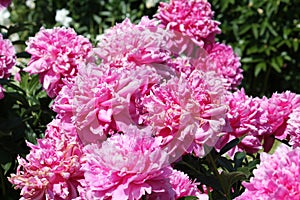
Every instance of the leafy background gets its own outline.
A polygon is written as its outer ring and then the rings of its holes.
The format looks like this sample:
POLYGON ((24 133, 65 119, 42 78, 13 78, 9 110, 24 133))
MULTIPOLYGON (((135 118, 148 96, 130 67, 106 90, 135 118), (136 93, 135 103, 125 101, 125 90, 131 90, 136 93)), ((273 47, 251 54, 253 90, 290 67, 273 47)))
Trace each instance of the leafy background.
MULTIPOLYGON (((300 64, 299 60, 300 26, 300 0, 209 0, 215 13, 215 19, 221 22, 222 34, 217 36, 217 40, 231 45, 240 57, 245 77, 242 84, 248 94, 255 96, 270 96, 273 92, 289 90, 300 94, 300 64)), ((156 12, 158 4, 155 0, 130 0, 126 1, 112 0, 76 0, 62 1, 53 0, 35 1, 35 8, 29 8, 23 0, 13 0, 13 4, 8 8, 10 12, 10 26, 0 26, 0 32, 7 38, 11 38, 18 51, 18 68, 25 68, 29 55, 24 52, 25 42, 30 36, 34 36, 42 26, 49 28, 60 25, 55 20, 56 10, 64 8, 70 11, 69 15, 73 20, 71 25, 77 32, 89 38, 95 44, 95 38, 106 29, 123 20, 127 17, 136 22, 144 15, 152 16, 156 12)), ((7 90, 6 97, 0 101, 0 199, 10 200, 19 199, 19 191, 14 190, 11 185, 6 178, 17 169, 16 159, 17 155, 24 156, 29 152, 25 140, 35 143, 36 139, 42 137, 47 124, 53 119, 54 114, 49 108, 51 101, 42 89, 37 76, 30 76, 26 73, 21 72, 21 80, 20 85, 10 80, 0 80, 0 84, 5 85, 7 90)), ((191 178, 196 179, 208 186, 207 190, 214 189, 210 194, 211 199, 232 199, 242 193, 241 181, 248 179, 259 160, 259 155, 248 155, 244 153, 237 153, 232 160, 222 155, 238 143, 239 138, 225 146, 220 153, 213 151, 204 158, 199 159, 191 156, 185 156, 175 167, 188 173, 191 178), (223 169, 222 175, 218 173, 218 169, 223 169)))

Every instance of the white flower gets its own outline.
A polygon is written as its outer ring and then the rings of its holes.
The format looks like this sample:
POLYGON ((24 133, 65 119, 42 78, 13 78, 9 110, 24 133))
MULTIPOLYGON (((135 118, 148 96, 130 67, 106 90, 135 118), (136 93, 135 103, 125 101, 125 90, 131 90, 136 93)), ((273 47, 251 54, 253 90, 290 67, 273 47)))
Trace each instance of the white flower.
POLYGON ((146 8, 148 8, 148 9, 155 6, 159 1, 160 0, 146 0, 146 8))
POLYGON ((57 9, 56 14, 55 18, 56 22, 61 23, 63 26, 68 27, 69 27, 70 23, 72 22, 72 18, 67 16, 70 12, 67 10, 63 8, 64 9, 58 10, 57 9))
POLYGON ((4 26, 8 26, 10 25, 10 21, 9 16, 10 18, 10 12, 5 8, 3 9, 1 9, 0 12, 0 25, 4 26))
POLYGON ((35 7, 35 0, 26 0, 26 3, 25 3, 27 7, 31 8, 29 9, 34 9, 35 7))

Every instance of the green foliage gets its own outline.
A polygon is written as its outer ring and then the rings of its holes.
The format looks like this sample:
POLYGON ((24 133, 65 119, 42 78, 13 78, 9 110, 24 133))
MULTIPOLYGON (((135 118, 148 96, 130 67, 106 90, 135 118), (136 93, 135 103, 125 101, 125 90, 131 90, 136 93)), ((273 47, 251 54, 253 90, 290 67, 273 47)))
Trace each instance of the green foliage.
POLYGON ((244 77, 243 84, 248 94, 257 95, 269 95, 276 91, 291 90, 295 92, 300 92, 300 60, 299 56, 300 16, 298 9, 300 5, 300 0, 210 0, 212 7, 215 12, 215 19, 221 22, 222 35, 217 36, 219 40, 228 44, 232 45, 235 51, 241 58, 242 66, 244 70, 244 77))
POLYGON ((29 36, 33 36, 42 26, 46 28, 52 28, 55 26, 61 26, 55 20, 56 11, 62 9, 66 9, 70 12, 69 17, 72 17, 72 21, 70 25, 79 34, 88 36, 93 42, 97 35, 102 34, 104 30, 122 21, 126 18, 128 18, 135 22, 139 21, 142 16, 146 15, 151 16, 156 12, 158 4, 154 5, 150 8, 146 7, 145 1, 135 0, 122 1, 116 0, 84 0, 80 1, 76 0, 64 1, 51 0, 41 1, 35 1, 35 8, 31 9, 24 4, 24 0, 13 0, 15 7, 10 8, 11 16, 11 22, 18 25, 23 23, 24 21, 30 23, 26 26, 28 30, 22 33, 22 39, 26 40, 29 36))
POLYGON ((235 154, 233 160, 223 155, 229 150, 237 145, 236 141, 240 141, 241 140, 237 140, 222 148, 220 152, 216 152, 213 148, 204 158, 200 158, 189 155, 185 155, 180 161, 175 164, 175 168, 188 174, 191 179, 201 183, 198 187, 201 191, 207 190, 209 195, 210 199, 224 200, 233 199, 241 194, 245 190, 241 184, 242 181, 247 180, 252 176, 253 169, 255 169, 256 165, 259 164, 259 154, 255 156, 242 152, 238 152, 235 154))

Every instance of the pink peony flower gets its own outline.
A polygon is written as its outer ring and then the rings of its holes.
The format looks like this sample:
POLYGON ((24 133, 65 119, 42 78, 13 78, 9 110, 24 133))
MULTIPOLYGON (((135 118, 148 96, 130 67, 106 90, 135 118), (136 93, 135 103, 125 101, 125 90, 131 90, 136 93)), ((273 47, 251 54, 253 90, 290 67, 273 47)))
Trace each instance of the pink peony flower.
POLYGON ((281 139, 286 139, 289 133, 287 129, 287 123, 289 116, 293 111, 296 108, 300 106, 300 95, 288 91, 281 93, 274 93, 268 101, 266 100, 261 103, 261 108, 267 111, 267 122, 260 125, 265 127, 266 132, 264 135, 264 147, 267 152, 270 150, 274 141, 274 138, 281 139))
POLYGON ((260 128, 260 124, 267 123, 266 115, 266 111, 260 108, 260 100, 257 98, 253 98, 246 95, 243 88, 237 91, 233 93, 228 92, 226 96, 226 100, 228 104, 229 108, 229 112, 227 114, 228 120, 230 124, 231 130, 227 132, 221 137, 216 146, 216 149, 220 149, 226 145, 227 143, 236 138, 244 137, 237 147, 231 150, 229 154, 233 156, 236 151, 245 151, 249 153, 254 153, 261 149, 262 149, 262 135, 266 132, 260 128))
POLYGON ((243 184, 246 189, 244 193, 240 196, 235 199, 240 200, 274 199, 296 200, 300 199, 300 158, 300 148, 290 149, 286 146, 282 145, 278 147, 273 155, 268 154, 263 152, 260 157, 261 162, 253 172, 255 176, 250 179, 250 182, 244 182, 243 184))
POLYGON ((111 66, 117 67, 121 67, 125 63, 131 62, 137 65, 147 64, 154 63, 162 63, 170 58, 170 53, 166 50, 168 49, 167 38, 171 36, 163 29, 156 26, 154 22, 145 17, 143 17, 139 25, 132 24, 129 19, 125 19, 122 23, 118 24, 105 32, 102 36, 97 48, 96 53, 105 62, 109 62, 111 66))
POLYGON ((286 131, 290 140, 290 144, 292 144, 294 148, 299 147, 300 147, 300 107, 296 108, 295 108, 289 116, 289 120, 288 118, 287 123, 286 131))
POLYGON ((46 135, 44 139, 38 139, 37 145, 35 145, 28 143, 28 145, 31 149, 29 154, 26 157, 26 161, 24 158, 18 157, 19 166, 16 174, 12 174, 9 180, 13 185, 14 183, 16 189, 21 189, 21 194, 22 198, 39 200, 46 199, 68 199, 70 200, 78 196, 77 187, 80 183, 79 181, 83 178, 83 174, 80 170, 81 165, 80 162, 80 158, 82 154, 82 146, 79 142, 74 127, 70 124, 63 123, 56 119, 49 124, 46 131, 46 135))
POLYGON ((57 27, 53 29, 47 29, 41 28, 39 32, 26 43, 28 45, 26 51, 31 54, 31 58, 27 68, 23 69, 31 74, 39 74, 41 82, 48 95, 52 98, 56 96, 61 89, 63 85, 70 81, 77 73, 77 67, 82 63, 88 62, 92 55, 92 44, 87 39, 82 36, 78 36, 74 30, 70 28, 61 28, 57 27))
MULTIPOLYGON (((11 41, 7 39, 3 39, 3 37, 1 33, 0 35, 0 79, 7 79, 11 75, 13 66, 16 64, 16 53, 14 47, 11 42, 11 41)), ((4 98, 4 94, 5 90, 1 84, 0 86, 0 100, 4 98)), ((10 3, 9 1, 5 1, 2 3, 10 3)), ((1 6, 0 4, 0 8, 1 10, 1 6)))
POLYGON ((231 47, 224 44, 218 43, 214 43, 211 49, 208 50, 207 62, 209 63, 206 65, 212 68, 208 70, 214 71, 219 74, 225 79, 228 85, 226 89, 230 90, 231 89, 236 89, 237 86, 239 86, 243 78, 240 60, 237 56, 233 51, 231 47))
POLYGON ((0 33, 0 79, 5 78, 5 79, 9 77, 10 76, 12 71, 12 67, 16 64, 16 53, 14 47, 11 42, 11 41, 7 39, 3 39, 3 37, 0 33))
POLYGON ((0 3, 0 10, 7 7, 11 4, 12 0, 1 0, 0 3))
MULTIPOLYGON (((149 66, 144 65, 135 69, 136 68, 112 68, 106 64, 98 66, 90 64, 86 66, 85 65, 79 68, 79 73, 73 85, 70 89, 73 93, 72 95, 65 93, 66 97, 71 96, 75 97, 71 100, 65 99, 65 102, 72 102, 73 114, 73 121, 83 142, 90 143, 97 139, 100 140, 105 140, 107 135, 117 132, 122 124, 128 125, 131 124, 138 124, 137 120, 138 116, 134 117, 134 111, 130 112, 138 100, 138 96, 144 94, 142 88, 150 86, 158 82, 161 78, 155 69, 149 66)), ((65 110, 70 108, 66 105, 63 105, 65 110)), ((59 105, 55 105, 57 109, 59 105)))
POLYGON ((195 43, 201 47, 204 47, 205 43, 210 43, 214 41, 215 34, 219 34, 221 31, 218 26, 220 23, 212 19, 214 14, 211 8, 210 3, 205 0, 171 0, 170 3, 161 2, 159 7, 158 12, 155 17, 160 20, 162 25, 168 30, 179 32, 186 36, 190 37, 195 43))
POLYGON ((85 154, 82 169, 84 172, 85 179, 87 184, 85 186, 86 194, 85 199, 110 199, 114 200, 125 199, 131 200, 136 199, 141 199, 143 195, 154 193, 160 193, 166 196, 160 196, 164 199, 174 199, 175 193, 170 185, 168 177, 172 172, 170 167, 168 167, 168 154, 159 147, 160 141, 152 137, 151 136, 151 129, 143 129, 139 130, 133 126, 130 126, 126 128, 125 134, 115 134, 109 138, 100 145, 94 144, 89 144, 84 148, 85 154))
POLYGON ((143 117, 148 125, 153 126, 156 132, 155 137, 162 137, 163 145, 168 151, 174 162, 177 159, 184 153, 193 151, 198 156, 204 156, 204 145, 213 146, 217 140, 219 132, 225 127, 226 123, 225 118, 226 106, 222 105, 220 97, 222 93, 222 85, 219 89, 218 81, 214 82, 213 76, 201 73, 200 71, 194 70, 188 79, 183 75, 180 77, 173 77, 169 80, 159 85, 152 87, 149 94, 142 98, 142 103, 145 107, 146 113, 143 117))
POLYGON ((174 169, 172 170, 172 174, 170 177, 170 182, 173 188, 173 189, 176 193, 176 199, 178 199, 185 196, 195 196, 199 198, 197 199, 203 200, 207 199, 208 200, 208 195, 206 194, 201 194, 200 190, 196 186, 200 184, 198 183, 192 182, 186 174, 180 171, 174 169))

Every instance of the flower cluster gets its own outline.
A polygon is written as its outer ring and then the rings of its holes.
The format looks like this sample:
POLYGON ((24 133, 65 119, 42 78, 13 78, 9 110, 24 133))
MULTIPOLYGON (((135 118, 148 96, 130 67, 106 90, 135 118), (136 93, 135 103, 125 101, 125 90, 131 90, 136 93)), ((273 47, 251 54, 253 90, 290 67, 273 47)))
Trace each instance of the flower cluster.
MULTIPOLYGON (((91 199, 127 199, 131 200, 150 199, 176 199, 190 195, 196 196, 200 199, 208 199, 208 195, 200 192, 201 183, 192 180, 185 174, 173 168, 178 160, 187 154, 203 158, 213 147, 220 149, 234 138, 244 138, 232 152, 239 151, 255 153, 262 149, 269 151, 275 139, 286 140, 296 148, 299 144, 299 95, 290 92, 276 93, 270 98, 255 98, 247 96, 244 90, 237 89, 243 78, 240 60, 231 47, 215 41, 215 35, 220 33, 219 23, 212 19, 213 15, 210 5, 206 0, 171 0, 171 3, 161 3, 154 19, 143 17, 137 25, 127 19, 106 31, 94 49, 88 40, 76 34, 73 29, 67 28, 42 29, 34 37, 29 39, 26 50, 32 56, 25 71, 40 75, 40 81, 50 97, 54 99, 52 108, 58 115, 48 126, 45 138, 39 139, 37 145, 27 144, 32 149, 26 159, 18 158, 20 165, 16 174, 11 175, 10 181, 20 190, 24 199, 74 199, 78 200, 91 199)), ((249 191, 254 187, 244 184, 249 191)))
POLYGON ((77 68, 80 64, 88 61, 92 54, 92 44, 87 39, 82 36, 78 36, 74 30, 70 28, 58 28, 48 29, 41 28, 39 32, 26 43, 27 44, 26 51, 31 54, 31 58, 27 68, 23 70, 32 74, 39 74, 41 82, 48 95, 52 98, 57 96, 63 85, 72 80, 72 79, 77 73, 77 68))
POLYGON ((232 130, 226 133, 221 137, 216 146, 219 149, 234 138, 239 138, 244 137, 235 149, 232 150, 231 155, 235 152, 244 150, 249 153, 255 153, 262 149, 267 152, 272 148, 275 139, 288 141, 295 147, 299 146, 298 140, 299 136, 298 133, 300 129, 297 116, 299 116, 299 106, 300 96, 289 91, 281 93, 275 93, 269 98, 264 97, 262 98, 257 98, 250 97, 245 94, 244 89, 226 95, 226 99, 230 108, 228 114, 227 114, 232 130))
MULTIPOLYGON (((6 79, 10 76, 12 71, 12 67, 16 64, 16 53, 14 47, 11 42, 11 41, 7 39, 3 39, 3 37, 1 33, 0 36, 0 79, 6 79)), ((1 100, 4 96, 3 92, 5 91, 3 87, 0 84, 0 98, 1 100)))
POLYGON ((248 199, 246 200, 267 199, 280 199, 295 200, 300 198, 300 178, 300 148, 290 149, 286 146, 282 145, 276 151, 273 155, 265 153, 261 153, 261 162, 258 167, 254 171, 254 177, 250 178, 250 182, 244 182, 243 184, 247 190, 236 200, 241 200, 248 199))

